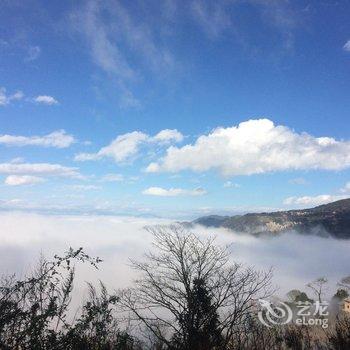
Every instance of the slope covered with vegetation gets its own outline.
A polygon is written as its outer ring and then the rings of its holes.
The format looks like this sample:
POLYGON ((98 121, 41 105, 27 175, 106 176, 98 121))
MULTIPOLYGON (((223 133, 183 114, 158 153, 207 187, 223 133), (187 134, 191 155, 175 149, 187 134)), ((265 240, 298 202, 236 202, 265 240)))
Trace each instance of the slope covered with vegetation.
POLYGON ((292 230, 304 234, 330 235, 337 238, 350 239, 350 199, 345 199, 339 201, 309 209, 305 209, 264 213, 249 213, 244 215, 228 216, 208 216, 197 219, 192 223, 202 225, 208 227, 222 227, 239 232, 249 233, 254 235, 269 234, 276 234, 292 230))

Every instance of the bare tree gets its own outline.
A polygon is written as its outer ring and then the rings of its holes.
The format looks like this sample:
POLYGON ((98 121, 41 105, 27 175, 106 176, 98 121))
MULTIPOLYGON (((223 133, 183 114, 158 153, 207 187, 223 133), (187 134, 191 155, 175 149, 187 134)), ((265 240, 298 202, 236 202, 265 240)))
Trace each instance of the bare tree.
POLYGON ((322 302, 323 295, 326 288, 326 283, 327 285, 328 281, 325 277, 320 277, 314 281, 307 284, 307 287, 311 289, 320 303, 322 302))
POLYGON ((229 250, 225 247, 217 246, 212 238, 203 240, 179 225, 166 226, 159 226, 148 228, 154 237, 155 252, 146 254, 146 260, 142 262, 133 261, 132 266, 140 273, 140 277, 135 282, 135 286, 121 292, 120 302, 124 310, 129 312, 133 319, 141 323, 170 349, 220 349, 225 347, 236 334, 242 331, 246 318, 254 309, 254 301, 258 298, 264 298, 271 295, 271 271, 265 272, 259 272, 236 263, 231 262, 229 250), (215 323, 215 329, 220 333, 220 339, 210 347, 206 348, 196 342, 196 335, 201 334, 211 321, 215 323), (205 302, 207 312, 203 312, 199 315, 198 308, 204 308, 195 296, 199 283, 207 298, 205 302), (174 336, 182 341, 181 347, 177 341, 174 345, 174 336))

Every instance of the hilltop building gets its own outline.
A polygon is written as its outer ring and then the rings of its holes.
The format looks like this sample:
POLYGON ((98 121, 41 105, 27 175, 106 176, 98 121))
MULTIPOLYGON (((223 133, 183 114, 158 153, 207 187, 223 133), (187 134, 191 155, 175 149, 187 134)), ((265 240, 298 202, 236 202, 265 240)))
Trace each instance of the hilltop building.
POLYGON ((343 304, 342 311, 349 313, 350 313, 350 297, 347 298, 346 297, 343 301, 343 304))

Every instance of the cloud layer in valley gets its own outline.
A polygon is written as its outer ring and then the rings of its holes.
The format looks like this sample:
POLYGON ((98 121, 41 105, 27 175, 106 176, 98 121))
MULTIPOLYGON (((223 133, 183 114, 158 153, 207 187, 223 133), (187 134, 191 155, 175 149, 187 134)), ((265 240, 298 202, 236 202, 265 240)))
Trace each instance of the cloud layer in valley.
MULTIPOLYGON (((110 288, 118 288, 127 286, 135 276, 128 264, 129 258, 140 259, 145 251, 151 248, 151 235, 143 229, 145 225, 160 224, 167 224, 167 220, 146 219, 127 217, 86 216, 52 216, 17 213, 0 213, 0 253, 2 257, 0 273, 11 273, 15 272, 21 274, 27 272, 41 253, 49 257, 56 253, 61 254, 70 246, 77 248, 81 246, 90 254, 101 257, 104 261, 101 265, 99 272, 87 267, 79 268, 77 289, 84 287, 84 281, 90 281, 95 282, 99 279, 105 281, 110 288)), ((258 238, 227 231, 223 229, 208 229, 198 226, 193 230, 204 238, 210 235, 216 235, 218 244, 229 244, 233 260, 249 265, 253 265, 258 269, 274 268, 274 282, 281 287, 279 293, 283 294, 293 288, 305 289, 305 284, 321 275, 329 277, 333 286, 342 277, 349 274, 348 267, 348 252, 350 248, 350 241, 338 240, 313 236, 304 236, 290 233, 273 238, 258 238)))

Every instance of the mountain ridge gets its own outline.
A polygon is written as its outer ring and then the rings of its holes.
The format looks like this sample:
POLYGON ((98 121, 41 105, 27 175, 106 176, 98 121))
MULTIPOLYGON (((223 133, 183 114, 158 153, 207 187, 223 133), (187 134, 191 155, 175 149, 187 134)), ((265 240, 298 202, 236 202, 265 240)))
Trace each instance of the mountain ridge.
POLYGON ((201 217, 188 224, 193 225, 198 224, 207 227, 226 228, 233 231, 248 233, 256 236, 265 235, 275 235, 292 230, 302 234, 317 235, 329 235, 336 238, 345 239, 350 239, 350 198, 348 198, 307 209, 297 209, 285 211, 254 213, 249 213, 242 215, 226 216, 212 215, 201 217))

